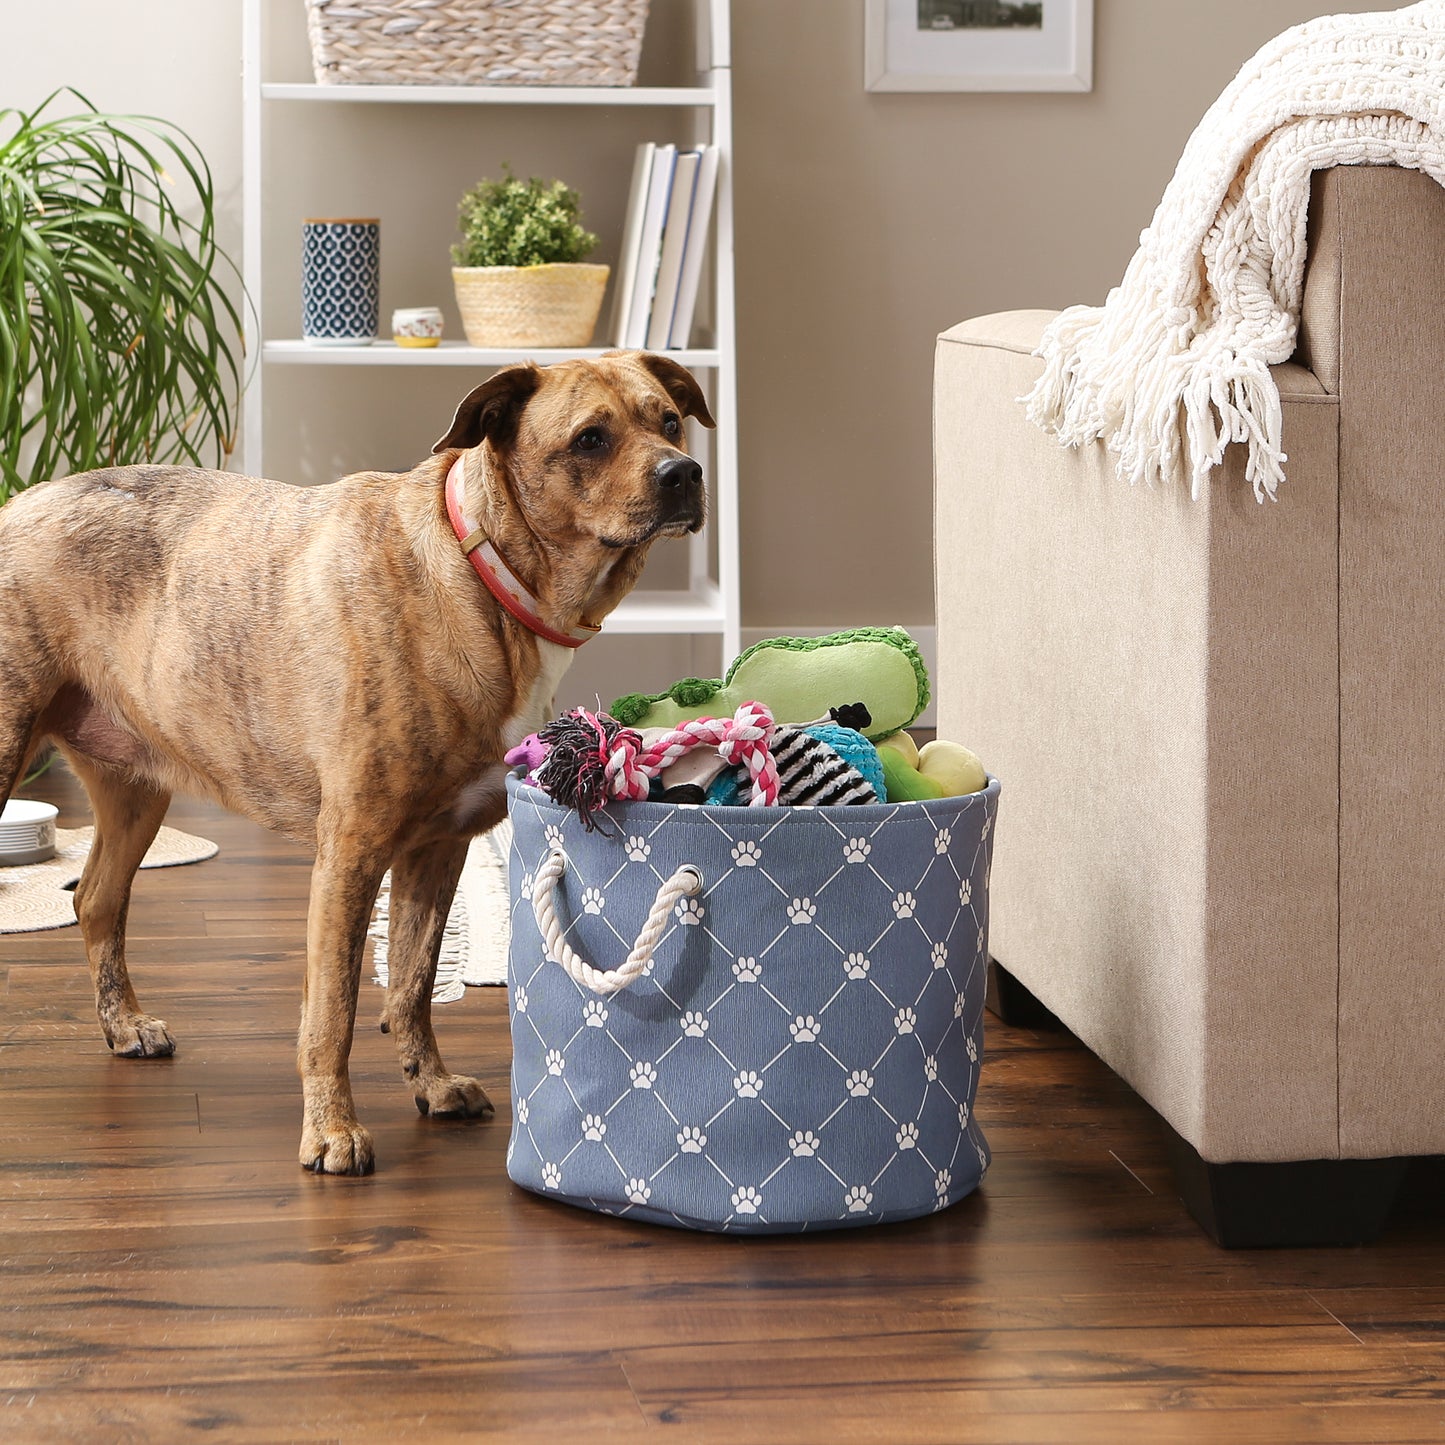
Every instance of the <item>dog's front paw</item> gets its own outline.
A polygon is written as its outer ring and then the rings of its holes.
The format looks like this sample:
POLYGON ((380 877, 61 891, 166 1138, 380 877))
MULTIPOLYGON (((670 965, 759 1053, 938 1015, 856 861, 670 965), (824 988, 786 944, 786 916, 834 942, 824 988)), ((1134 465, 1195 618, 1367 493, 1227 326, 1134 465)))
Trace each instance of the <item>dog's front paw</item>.
POLYGON ((368 1131, 358 1123, 353 1121, 327 1127, 316 1126, 308 1122, 303 1128, 299 1159, 301 1166, 311 1172, 344 1175, 366 1175, 374 1170, 374 1155, 372 1139, 368 1131))
POLYGON ((132 1058, 170 1057, 174 1054, 176 1046, 163 1020, 142 1014, 127 1014, 102 1024, 108 1046, 118 1056, 132 1058))
POLYGON ((415 1095, 416 1106, 422 1115, 446 1118, 465 1117, 491 1117, 496 1110, 478 1081, 468 1076, 444 1074, 431 1081, 424 1090, 415 1095))

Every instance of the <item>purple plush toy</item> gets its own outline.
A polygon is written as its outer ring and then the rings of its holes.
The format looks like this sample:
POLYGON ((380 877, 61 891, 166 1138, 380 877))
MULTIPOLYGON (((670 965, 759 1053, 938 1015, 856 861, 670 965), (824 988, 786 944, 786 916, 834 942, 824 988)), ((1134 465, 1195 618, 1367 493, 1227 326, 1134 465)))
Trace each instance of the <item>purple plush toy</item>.
POLYGON ((525 737, 522 742, 505 754, 505 761, 509 767, 525 767, 525 781, 537 787, 537 774, 547 759, 550 749, 536 732, 525 737))

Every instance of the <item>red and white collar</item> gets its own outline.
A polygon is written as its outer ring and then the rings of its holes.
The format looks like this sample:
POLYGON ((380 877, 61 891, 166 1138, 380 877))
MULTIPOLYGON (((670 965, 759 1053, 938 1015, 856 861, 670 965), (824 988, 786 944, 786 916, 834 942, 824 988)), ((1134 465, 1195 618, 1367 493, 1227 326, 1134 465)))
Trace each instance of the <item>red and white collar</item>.
POLYGON ((601 630, 601 625, 581 622, 564 633, 550 626, 541 618, 541 602, 525 585, 472 518, 465 516, 461 499, 464 488, 463 459, 459 456, 449 470, 445 490, 447 509, 452 528, 476 572, 503 608, 519 622, 541 638, 567 648, 578 648, 601 630))

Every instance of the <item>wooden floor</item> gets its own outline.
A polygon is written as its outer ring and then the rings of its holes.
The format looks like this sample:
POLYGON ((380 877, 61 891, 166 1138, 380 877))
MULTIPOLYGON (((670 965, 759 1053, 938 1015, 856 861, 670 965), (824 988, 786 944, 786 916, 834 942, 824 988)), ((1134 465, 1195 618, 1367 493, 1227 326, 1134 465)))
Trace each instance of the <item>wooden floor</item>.
MULTIPOLYGON (((0 938, 0 1436, 7 1440, 224 1440, 633 1439, 650 1430, 701 1441, 1445 1441, 1445 1216, 1438 1192, 1417 1189, 1380 1245, 1362 1250, 1226 1254, 1204 1239, 1171 1194, 1154 1121, 1137 1099, 1070 1038, 992 1027, 978 1111, 996 1154, 983 1190, 949 1211, 914 1224, 815 1237, 732 1240, 606 1220, 530 1197, 506 1181, 508 1043, 503 991, 477 990, 438 1011, 443 1050, 454 1066, 478 1073, 500 1109, 483 1125, 420 1120, 400 1079, 391 1041, 374 1030, 379 992, 368 983, 352 1065, 359 1108, 376 1136, 379 1171, 367 1180, 312 1178, 296 1166, 300 1094, 293 1067, 308 863, 300 851, 211 808, 179 803, 169 821, 223 845, 216 861, 140 875, 131 917, 133 971, 142 1003, 168 1020, 180 1046, 173 1061, 114 1060, 99 1037, 76 929, 0 938)), ((70 825, 88 821, 63 777, 32 790, 62 802, 70 825)))

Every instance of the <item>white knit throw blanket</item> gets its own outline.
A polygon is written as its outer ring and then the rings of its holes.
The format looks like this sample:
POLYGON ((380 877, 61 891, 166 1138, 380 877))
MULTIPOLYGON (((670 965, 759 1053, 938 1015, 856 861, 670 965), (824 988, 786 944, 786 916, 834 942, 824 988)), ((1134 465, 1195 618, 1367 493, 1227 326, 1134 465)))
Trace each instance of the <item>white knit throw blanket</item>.
POLYGON ((1269 367, 1293 354, 1302 294, 1309 181, 1314 169, 1351 164, 1390 164, 1421 170, 1445 185, 1445 0, 1426 0, 1393 12, 1321 17, 1280 34, 1246 63, 1196 128, 1122 281, 1100 308, 1077 306, 1064 311, 1047 328, 1040 349, 1045 373, 1025 400, 1029 418, 1070 446, 1103 438, 1118 455, 1118 474, 1132 482, 1189 480, 1194 496, 1231 441, 1247 446, 1246 474, 1259 500, 1274 496, 1283 473, 1281 404, 1269 367))

